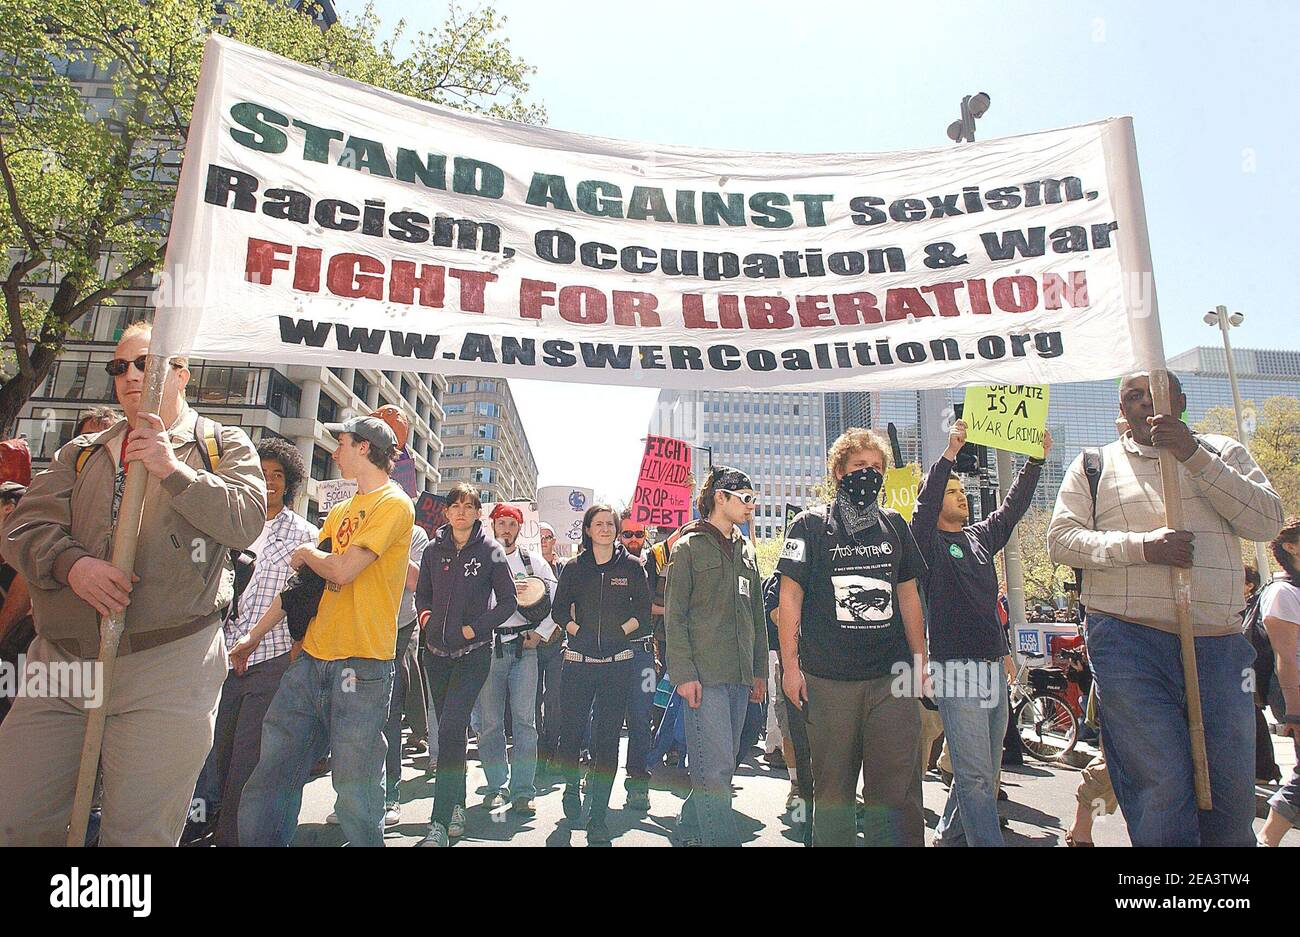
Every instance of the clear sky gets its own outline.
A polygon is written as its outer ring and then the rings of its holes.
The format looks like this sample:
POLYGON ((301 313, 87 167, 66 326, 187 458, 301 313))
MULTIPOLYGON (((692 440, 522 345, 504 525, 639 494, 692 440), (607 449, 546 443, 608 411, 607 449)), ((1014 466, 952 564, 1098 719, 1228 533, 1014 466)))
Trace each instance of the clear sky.
MULTIPOLYGON (((899 150, 943 145, 963 94, 986 91, 993 105, 977 126, 977 138, 1011 135, 1128 114, 1134 115, 1166 351, 1170 354, 1221 339, 1200 317, 1217 302, 1246 314, 1233 343, 1245 347, 1298 347, 1294 302, 1285 298, 1295 262, 1285 260, 1300 205, 1300 124, 1295 113, 1300 77, 1300 2, 1050 2, 1046 0, 934 3, 737 0, 659 0, 655 3, 500 0, 494 6, 510 18, 504 30, 515 52, 535 67, 531 96, 546 105, 550 127, 610 137, 734 149, 819 152, 899 150)), ((643 433, 656 396, 652 390, 512 381, 544 484, 582 484, 618 501, 630 497, 643 433)), ((435 28, 447 11, 441 0, 377 0, 376 8, 386 27, 404 18, 411 30, 435 28)), ((335 0, 342 15, 360 11, 359 0, 335 0)))

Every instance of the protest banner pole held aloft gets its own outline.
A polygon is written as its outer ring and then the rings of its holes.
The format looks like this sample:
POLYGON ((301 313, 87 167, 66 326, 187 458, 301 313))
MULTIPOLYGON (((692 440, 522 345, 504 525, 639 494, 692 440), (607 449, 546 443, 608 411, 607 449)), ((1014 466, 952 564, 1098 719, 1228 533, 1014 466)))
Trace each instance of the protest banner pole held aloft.
MULTIPOLYGON (((1102 139, 1121 232, 1128 231, 1118 239, 1124 290, 1138 362, 1149 372, 1154 411, 1158 414, 1171 413, 1170 383, 1163 346, 1144 203, 1131 118, 1127 117, 1110 122, 1102 139)), ((1198 671, 1196 662, 1191 601, 1191 569, 1170 566, 1184 677, 1194 785, 1198 809, 1212 810, 1212 802, 1198 671)), ((1184 521, 1179 464, 1172 452, 1162 448, 1158 453, 1167 528, 1182 530, 1184 521)))

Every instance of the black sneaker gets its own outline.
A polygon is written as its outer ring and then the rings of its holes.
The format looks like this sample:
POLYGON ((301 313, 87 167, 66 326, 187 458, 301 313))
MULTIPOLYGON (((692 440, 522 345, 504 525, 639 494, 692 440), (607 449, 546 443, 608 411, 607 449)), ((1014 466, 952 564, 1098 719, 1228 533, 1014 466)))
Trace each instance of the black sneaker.
POLYGON ((611 838, 603 817, 592 817, 587 824, 587 842, 589 846, 610 846, 611 838))

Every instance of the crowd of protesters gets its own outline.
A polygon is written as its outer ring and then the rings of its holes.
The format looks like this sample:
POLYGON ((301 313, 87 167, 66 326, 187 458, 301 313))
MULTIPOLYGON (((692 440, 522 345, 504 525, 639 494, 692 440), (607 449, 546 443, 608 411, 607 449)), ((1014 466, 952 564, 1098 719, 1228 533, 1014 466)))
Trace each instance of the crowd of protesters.
MULTIPOLYGON (((467 745, 473 736, 488 788, 481 809, 533 818, 543 779, 559 778, 564 823, 585 829, 588 845, 609 845, 611 797, 623 770, 622 811, 647 812, 651 774, 669 744, 685 754, 691 784, 673 831, 679 845, 739 846, 743 838, 731 801, 737 762, 762 729, 754 714, 770 703, 767 749, 791 774, 787 807, 810 845, 924 845, 922 782, 941 732, 951 785, 934 833, 938 846, 1005 844, 998 808, 1012 658, 995 560, 1030 503, 1046 456, 1028 459, 1000 507, 975 524, 954 468, 967 428, 957 420, 944 453, 927 469, 911 522, 879 503, 891 445, 872 429, 848 429, 827 452, 834 496, 798 515, 786 531, 774 573, 764 581, 749 537, 757 493, 744 467, 712 465, 698 493, 698 518, 650 543, 649 532, 606 503, 585 510, 577 556, 557 558, 555 531, 543 524, 538 552, 521 544, 522 511, 507 502, 484 511, 476 490, 459 484, 446 495, 445 522, 429 536, 415 522, 413 502, 389 474, 411 428, 396 407, 324 427, 338 442, 333 461, 358 490, 316 526, 292 509, 307 473, 296 447, 271 436, 255 447, 241 430, 203 418, 186 404, 187 360, 171 359, 159 413, 141 412, 150 328, 139 324, 125 332, 108 366, 121 410, 86 413, 74 437, 30 483, 1 485, 0 645, 6 666, 75 667, 98 657, 101 616, 124 613, 126 624, 108 697, 93 830, 102 845, 288 845, 295 837, 305 784, 327 765, 336 798, 331 818, 350 845, 383 846, 385 828, 399 824, 404 720, 436 779, 424 846, 447 846, 466 834, 467 745), (134 575, 107 559, 132 461, 149 473, 134 575)), ((1070 463, 1046 538, 1053 561, 1077 568, 1093 682, 1089 706, 1105 750, 1085 771, 1069 845, 1091 845, 1091 821, 1118 808, 1134 845, 1255 845, 1255 781, 1272 757, 1262 707, 1271 704, 1286 736, 1300 726, 1300 520, 1283 521, 1280 499, 1244 445, 1223 436, 1194 434, 1178 417, 1155 412, 1147 374, 1120 383, 1121 438, 1070 463), (1191 601, 1213 809, 1197 809, 1171 566, 1191 570, 1191 601), (1185 529, 1167 529, 1158 456, 1178 459, 1185 529), (1252 589, 1240 559, 1240 540, 1267 541, 1281 572, 1252 589)), ((0 844, 58 844, 66 839, 91 695, 23 694, 0 702, 0 844)), ((1274 846, 1297 819, 1300 799, 1295 775, 1274 796, 1258 842, 1274 846)), ((1174 378, 1172 413, 1187 404, 1174 378)))

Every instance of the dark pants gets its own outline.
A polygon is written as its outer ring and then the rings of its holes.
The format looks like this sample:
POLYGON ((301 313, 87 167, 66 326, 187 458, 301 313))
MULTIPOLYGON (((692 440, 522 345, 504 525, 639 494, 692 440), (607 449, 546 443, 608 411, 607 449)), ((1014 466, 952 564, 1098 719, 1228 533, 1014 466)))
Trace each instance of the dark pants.
POLYGON ((412 621, 398 629, 397 634, 394 677, 388 719, 385 728, 385 736, 387 740, 386 773, 386 799, 388 803, 398 802, 402 762, 401 727, 413 673, 418 674, 416 662, 417 647, 415 643, 416 621, 412 621))
POLYGON ((563 664, 563 640, 557 640, 553 644, 538 646, 538 673, 536 726, 538 734, 539 761, 551 761, 557 756, 562 722, 560 711, 560 689, 563 664))
MULTIPOLYGON (((781 693, 786 706, 788 726, 796 761, 796 787, 800 798, 803 802, 802 815, 794 819, 804 824, 804 845, 812 846, 812 825, 811 820, 814 801, 814 779, 811 766, 811 753, 804 711, 788 699, 782 685, 781 693)), ((781 669, 778 665, 777 680, 783 682, 781 669)))
POLYGON ((620 733, 626 709, 628 683, 631 678, 632 660, 606 663, 577 663, 565 660, 561 687, 563 724, 560 736, 559 757, 568 793, 576 794, 579 789, 578 757, 590 713, 592 764, 588 781, 588 798, 593 819, 604 819, 617 769, 620 733))
POLYGON ((249 667, 242 676, 231 670, 223 684, 215 725, 213 746, 196 785, 195 799, 201 801, 209 819, 216 813, 215 845, 229 847, 238 846, 238 809, 242 792, 260 757, 263 721, 283 675, 290 663, 290 655, 285 653, 249 667))
POLYGON ((637 788, 645 790, 648 786, 650 774, 645 763, 651 746, 651 713, 657 680, 653 648, 646 642, 633 644, 634 651, 629 679, 626 717, 628 732, 628 744, 625 768, 626 775, 625 786, 629 789, 637 788))
POLYGON ((429 677, 429 691, 438 720, 438 768, 431 821, 448 826, 454 807, 464 805, 466 790, 466 735, 472 709, 490 669, 492 649, 489 644, 458 658, 450 658, 434 655, 426 649, 422 651, 429 677))

